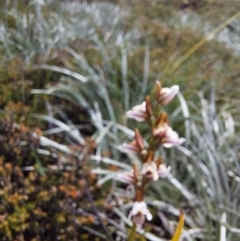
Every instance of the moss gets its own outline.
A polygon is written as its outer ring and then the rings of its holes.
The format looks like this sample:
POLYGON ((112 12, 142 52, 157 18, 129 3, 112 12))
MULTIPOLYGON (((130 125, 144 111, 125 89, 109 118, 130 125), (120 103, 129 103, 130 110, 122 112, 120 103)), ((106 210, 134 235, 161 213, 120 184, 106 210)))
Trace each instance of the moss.
MULTIPOLYGON (((1 172, 0 182, 3 186, 0 193, 1 204, 0 213, 0 235, 1 239, 12 240, 21 238, 25 240, 37 239, 52 240, 59 236, 66 240, 73 238, 73 233, 67 230, 74 226, 74 232, 77 232, 80 239, 81 232, 77 231, 82 224, 91 225, 94 223, 95 217, 88 205, 88 199, 86 198, 85 189, 79 182, 82 178, 86 178, 89 184, 92 185, 92 191, 98 193, 101 191, 94 188, 96 176, 88 175, 89 167, 80 166, 75 170, 54 171, 53 166, 53 160, 46 158, 40 158, 42 164, 46 169, 43 175, 37 171, 25 170, 25 167, 31 167, 35 168, 35 160, 31 153, 33 149, 39 146, 38 137, 32 138, 33 131, 24 125, 17 125, 12 123, 10 119, 6 119, 1 125, 0 136, 0 152, 2 155, 0 159, 0 174, 1 172), (85 209, 85 216, 77 213, 77 208, 85 209), (72 209, 72 203, 77 203, 76 208, 72 209), (25 142, 24 146, 18 145, 25 142), (80 171, 84 168, 84 172, 80 171), (62 233, 64 229, 66 233, 62 233)), ((75 167, 77 159, 73 156, 65 156, 69 159, 67 166, 75 167)), ((59 160, 55 159, 55 165, 59 160)))

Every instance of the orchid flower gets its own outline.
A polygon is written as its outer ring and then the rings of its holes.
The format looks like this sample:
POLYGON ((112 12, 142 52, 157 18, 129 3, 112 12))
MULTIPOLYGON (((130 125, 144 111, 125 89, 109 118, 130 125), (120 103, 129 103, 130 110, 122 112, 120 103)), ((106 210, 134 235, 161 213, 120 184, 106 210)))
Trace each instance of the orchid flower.
POLYGON ((137 154, 141 153, 144 149, 145 148, 144 145, 144 140, 140 133, 138 129, 136 129, 135 132, 135 140, 128 144, 127 143, 123 143, 120 147, 123 153, 124 151, 127 154, 137 154))
POLYGON ((156 163, 153 161, 151 162, 146 162, 143 164, 142 171, 142 175, 146 176, 154 180, 154 181, 158 180, 158 176, 159 177, 156 163))
POLYGON ((177 146, 182 144, 185 140, 184 138, 179 138, 179 137, 178 133, 173 130, 167 123, 164 123, 156 127, 153 131, 153 135, 160 138, 161 139, 161 143, 163 147, 170 148, 174 146, 177 146))
POLYGON ((127 154, 137 154, 139 152, 139 148, 136 146, 134 142, 128 144, 127 143, 123 143, 120 147, 122 152, 126 153, 127 154))
POLYGON ((165 105, 172 101, 175 96, 178 92, 179 90, 179 86, 177 85, 175 85, 169 88, 167 87, 162 88, 161 85, 162 84, 158 81, 156 81, 155 87, 157 94, 157 100, 160 104, 165 105))
POLYGON ((158 175, 160 178, 164 178, 167 177, 170 172, 171 168, 171 166, 166 166, 165 164, 161 164, 158 166, 157 173, 158 171, 158 175))
POLYGON ((116 180, 117 180, 124 183, 129 184, 133 184, 135 181, 134 173, 132 169, 130 172, 126 172, 118 173, 116 176, 116 180))
POLYGON ((156 162, 147 162, 143 164, 142 171, 141 170, 142 174, 143 175, 155 181, 159 179, 159 177, 161 178, 165 178, 169 173, 171 169, 171 168, 169 165, 168 167, 164 164, 157 165, 156 162))
POLYGON ((126 114, 128 118, 132 118, 139 122, 142 122, 146 120, 148 116, 147 114, 146 107, 146 103, 145 100, 142 104, 134 106, 131 110, 127 111, 126 114))
POLYGON ((158 100, 162 105, 165 105, 172 101, 175 96, 179 91, 179 86, 177 85, 175 85, 169 88, 166 87, 161 89, 160 96, 158 100))
POLYGON ((152 215, 148 209, 146 203, 143 201, 139 202, 137 201, 135 202, 134 203, 132 209, 129 215, 129 219, 132 219, 134 223, 135 223, 138 228, 141 228, 145 220, 145 216, 148 221, 152 220, 152 215))

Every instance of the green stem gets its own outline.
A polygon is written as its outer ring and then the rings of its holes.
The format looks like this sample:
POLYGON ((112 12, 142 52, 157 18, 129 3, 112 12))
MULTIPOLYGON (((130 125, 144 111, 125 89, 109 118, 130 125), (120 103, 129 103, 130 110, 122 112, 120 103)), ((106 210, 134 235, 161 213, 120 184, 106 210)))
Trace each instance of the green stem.
POLYGON ((134 241, 135 240, 136 228, 136 224, 134 223, 132 227, 130 235, 128 241, 134 241))

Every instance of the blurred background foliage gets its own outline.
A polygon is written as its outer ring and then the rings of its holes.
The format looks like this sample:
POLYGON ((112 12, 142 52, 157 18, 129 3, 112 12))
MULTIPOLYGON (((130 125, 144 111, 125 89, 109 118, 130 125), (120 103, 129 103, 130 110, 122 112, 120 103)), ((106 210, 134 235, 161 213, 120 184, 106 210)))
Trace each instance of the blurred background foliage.
MULTIPOLYGON (((129 204, 123 197, 126 193, 126 187, 117 185, 112 179, 117 171, 128 170, 136 160, 121 154, 118 149, 119 144, 132 138, 135 122, 126 120, 125 112, 142 101, 157 79, 165 86, 179 84, 181 91, 177 99, 167 107, 173 127, 187 139, 183 147, 158 151, 172 168, 171 175, 167 180, 161 180, 151 185, 146 199, 155 219, 144 227, 149 233, 139 233, 138 240, 163 240, 171 238, 179 213, 179 207, 183 207, 186 214, 184 240, 239 240, 240 235, 239 160, 239 130, 240 118, 239 109, 240 71, 239 18, 234 18, 213 36, 212 31, 240 11, 240 1, 208 0, 133 0, 103 1, 9 0, 0 2, 0 122, 0 236, 2 240, 112 240, 125 240, 130 227, 127 219, 129 204), (195 46, 205 38, 205 42, 199 48, 195 46)), ((145 132, 144 125, 140 131, 145 132)))

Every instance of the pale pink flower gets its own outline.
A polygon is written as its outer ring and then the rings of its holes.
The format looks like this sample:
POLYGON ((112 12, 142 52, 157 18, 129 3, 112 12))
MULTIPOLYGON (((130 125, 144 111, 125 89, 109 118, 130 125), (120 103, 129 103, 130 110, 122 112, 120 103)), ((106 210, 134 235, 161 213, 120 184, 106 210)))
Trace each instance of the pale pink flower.
POLYGON ((142 171, 141 171, 143 175, 154 180, 154 181, 158 180, 159 174, 158 176, 158 171, 156 163, 153 161, 151 162, 146 162, 143 164, 142 171))
POLYGON ((169 173, 171 169, 171 168, 169 165, 168 168, 165 164, 161 164, 157 166, 156 162, 152 161, 154 162, 147 162, 143 164, 142 171, 141 170, 142 174, 143 175, 155 181, 158 180, 159 176, 161 178, 165 178, 169 173))
POLYGON ((148 116, 147 115, 146 107, 146 103, 145 100, 142 104, 134 106, 131 110, 127 111, 126 114, 128 118, 132 118, 139 122, 142 122, 146 120, 148 116))
POLYGON ((170 172, 171 168, 169 165, 168 168, 165 164, 161 164, 158 166, 157 173, 158 171, 158 176, 161 178, 163 178, 167 177, 170 172))
POLYGON ((136 224, 138 228, 141 228, 145 220, 145 216, 146 217, 148 221, 152 220, 152 215, 148 209, 146 203, 143 201, 140 202, 136 201, 137 202, 134 202, 132 209, 129 215, 129 219, 132 219, 135 224, 136 224))
POLYGON ((155 136, 159 137, 161 140, 162 147, 163 146, 167 148, 171 148, 171 147, 180 145, 186 140, 183 138, 179 138, 179 137, 178 133, 171 128, 167 123, 163 123, 154 129, 153 134, 155 136))
POLYGON ((125 143, 123 143, 120 147, 120 149, 123 153, 124 152, 128 154, 136 154, 141 153, 144 149, 144 140, 140 133, 138 129, 136 129, 135 132, 135 140, 134 140, 130 143, 129 144, 125 143))
POLYGON ((116 175, 115 179, 121 182, 128 184, 133 184, 135 182, 134 173, 135 172, 131 171, 129 172, 125 172, 116 174, 116 175))
POLYGON ((169 88, 166 87, 161 89, 159 101, 161 104, 165 105, 172 101, 175 96, 178 92, 179 90, 179 86, 177 85, 175 85, 169 88))
POLYGON ((123 152, 127 154, 136 154, 139 152, 139 148, 134 144, 132 143, 126 144, 128 143, 123 143, 120 147, 122 152, 123 152))

